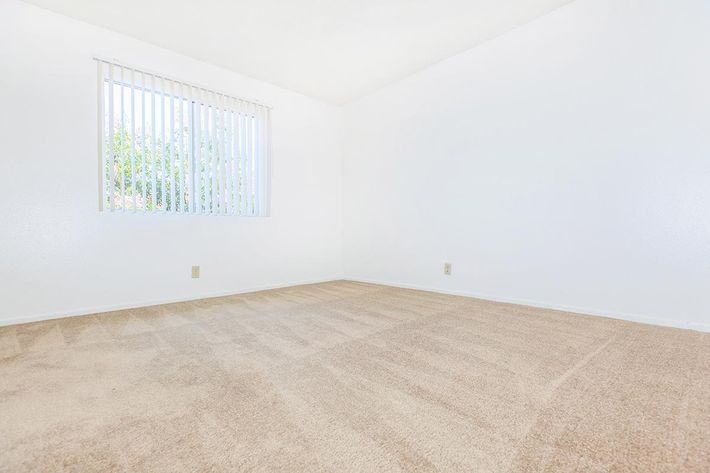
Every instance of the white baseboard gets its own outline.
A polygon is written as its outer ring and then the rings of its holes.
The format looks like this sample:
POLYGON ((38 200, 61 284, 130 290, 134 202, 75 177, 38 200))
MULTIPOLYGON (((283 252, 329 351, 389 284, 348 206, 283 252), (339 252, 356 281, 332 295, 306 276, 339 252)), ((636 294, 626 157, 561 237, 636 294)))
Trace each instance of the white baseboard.
POLYGON ((555 310, 583 315, 598 316, 646 324, 693 330, 704 332, 710 332, 710 323, 692 323, 670 319, 658 318, 620 312, 613 312, 595 309, 559 305, 530 300, 510 298, 467 291, 453 291, 440 288, 419 286, 410 284, 370 279, 346 278, 351 281, 432 292, 468 297, 497 302, 508 303, 555 310))
POLYGON ((319 279, 299 281, 272 285, 258 286, 218 292, 199 294, 188 297, 183 297, 160 299, 125 304, 91 307, 72 310, 37 314, 6 319, 0 319, 0 326, 12 325, 70 317, 93 314, 112 311, 133 309, 143 307, 173 303, 190 301, 248 293, 283 288, 342 280, 342 278, 327 278, 325 279, 319 279))
POLYGON ((694 330, 704 332, 710 332, 710 323, 688 323, 676 320, 650 317, 640 315, 585 308, 565 306, 529 300, 510 298, 467 291, 453 291, 440 288, 430 287, 387 281, 358 278, 326 278, 271 285, 257 286, 226 291, 200 294, 185 298, 171 298, 138 302, 136 303, 85 308, 68 311, 45 313, 7 319, 0 319, 0 326, 12 325, 113 311, 124 310, 157 305, 242 294, 260 291, 343 280, 425 291, 475 298, 491 301, 515 304, 561 311, 593 316, 598 316, 654 325, 694 330))

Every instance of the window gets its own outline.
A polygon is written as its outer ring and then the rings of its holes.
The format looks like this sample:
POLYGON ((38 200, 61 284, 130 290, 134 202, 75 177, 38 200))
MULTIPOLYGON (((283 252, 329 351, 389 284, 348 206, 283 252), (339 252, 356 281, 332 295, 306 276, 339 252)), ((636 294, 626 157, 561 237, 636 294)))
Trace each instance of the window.
POLYGON ((269 190, 269 131, 270 109, 264 105, 239 99, 199 87, 98 59, 100 143, 100 195, 101 209, 111 211, 194 213, 217 215, 268 216, 269 190))

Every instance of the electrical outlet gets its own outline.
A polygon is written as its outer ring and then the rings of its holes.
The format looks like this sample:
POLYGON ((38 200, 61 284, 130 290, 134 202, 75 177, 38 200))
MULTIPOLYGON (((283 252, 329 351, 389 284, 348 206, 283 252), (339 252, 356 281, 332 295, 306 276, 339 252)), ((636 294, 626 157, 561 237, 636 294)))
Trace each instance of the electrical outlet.
POLYGON ((452 264, 450 263, 445 263, 444 266, 444 274, 448 276, 450 276, 452 273, 452 264))
POLYGON ((191 273, 191 277, 194 279, 200 278, 200 266, 192 266, 191 273))

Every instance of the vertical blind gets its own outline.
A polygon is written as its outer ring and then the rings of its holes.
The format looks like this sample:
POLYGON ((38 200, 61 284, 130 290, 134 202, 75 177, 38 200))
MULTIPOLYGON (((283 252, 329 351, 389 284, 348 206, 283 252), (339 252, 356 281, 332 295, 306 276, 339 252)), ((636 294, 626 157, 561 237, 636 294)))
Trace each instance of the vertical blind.
POLYGON ((98 69, 100 169, 100 209, 111 211, 196 213, 217 215, 268 216, 269 194, 269 137, 270 109, 266 106, 104 60, 96 59, 98 69))

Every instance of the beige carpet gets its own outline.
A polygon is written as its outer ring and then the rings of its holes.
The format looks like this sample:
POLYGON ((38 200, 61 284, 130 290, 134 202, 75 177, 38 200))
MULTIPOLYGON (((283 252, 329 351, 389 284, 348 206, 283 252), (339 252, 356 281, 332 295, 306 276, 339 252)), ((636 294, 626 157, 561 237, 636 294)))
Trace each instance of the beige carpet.
POLYGON ((221 472, 639 472, 710 472, 710 334, 636 324, 614 320, 443 295, 348 282, 335 282, 214 299, 0 328, 0 471, 5 472, 221 472))

